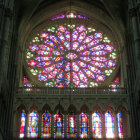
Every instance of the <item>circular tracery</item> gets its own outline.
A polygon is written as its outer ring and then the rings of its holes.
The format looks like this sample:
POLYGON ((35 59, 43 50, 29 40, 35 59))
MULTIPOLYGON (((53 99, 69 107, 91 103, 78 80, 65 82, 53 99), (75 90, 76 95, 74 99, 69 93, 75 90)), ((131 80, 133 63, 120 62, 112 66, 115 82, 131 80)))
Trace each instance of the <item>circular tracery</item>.
POLYGON ((113 72, 116 66, 117 59, 115 46, 111 45, 110 41, 103 33, 99 32, 99 33, 94 31, 96 30, 80 24, 78 25, 72 25, 62 24, 58 26, 57 25, 50 28, 46 28, 41 32, 36 34, 33 38, 28 45, 26 53, 27 62, 28 68, 33 76, 39 81, 41 85, 45 85, 51 87, 91 87, 98 86, 104 84, 107 79, 113 72))

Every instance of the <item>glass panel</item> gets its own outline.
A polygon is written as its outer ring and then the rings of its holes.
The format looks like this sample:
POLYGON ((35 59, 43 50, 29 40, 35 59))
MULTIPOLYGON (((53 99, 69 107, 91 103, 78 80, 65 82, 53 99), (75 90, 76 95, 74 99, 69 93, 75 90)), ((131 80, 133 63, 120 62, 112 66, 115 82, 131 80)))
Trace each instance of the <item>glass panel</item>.
POLYGON ((54 117, 54 138, 64 138, 64 115, 62 114, 55 114, 54 117))
POLYGON ((70 138, 76 138, 77 136, 76 122, 76 119, 74 114, 69 114, 68 116, 68 120, 67 124, 68 122, 67 127, 67 137, 70 138))
POLYGON ((47 113, 43 113, 42 118, 42 136, 43 138, 47 138, 51 137, 51 117, 50 113, 46 112, 47 113))
POLYGON ((38 115, 36 110, 32 111, 29 115, 29 119, 28 132, 28 137, 29 137, 33 138, 38 136, 38 115))
POLYGON ((93 131, 92 129, 93 133, 93 137, 96 138, 101 138, 102 137, 101 134, 101 118, 99 114, 97 113, 93 113, 92 116, 92 127, 93 131))
POLYGON ((89 119, 87 114, 83 113, 81 113, 80 116, 80 138, 88 138, 89 126, 89 119))
POLYGON ((123 131, 122 118, 122 113, 120 111, 118 114, 117 112, 117 116, 118 130, 119 138, 123 138, 123 131))
POLYGON ((20 136, 18 137, 23 138, 24 137, 25 131, 25 127, 26 119, 26 115, 25 110, 22 110, 21 117, 20 131, 20 136))
POLYGON ((109 112, 105 114, 105 119, 106 133, 106 137, 109 138, 114 138, 114 119, 113 114, 112 116, 109 112))

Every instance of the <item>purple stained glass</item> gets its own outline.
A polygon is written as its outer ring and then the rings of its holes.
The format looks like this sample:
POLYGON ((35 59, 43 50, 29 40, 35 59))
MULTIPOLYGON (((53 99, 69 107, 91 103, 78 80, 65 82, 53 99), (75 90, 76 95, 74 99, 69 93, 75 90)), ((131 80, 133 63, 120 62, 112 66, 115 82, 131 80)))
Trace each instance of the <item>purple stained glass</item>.
MULTIPOLYGON (((27 57, 26 57, 28 68, 35 79, 43 85, 53 87, 93 87, 94 85, 98 86, 102 85, 114 70, 116 66, 117 60, 117 56, 115 47, 109 42, 102 44, 102 41, 104 37, 104 34, 100 32, 99 33, 94 30, 82 24, 70 25, 64 24, 60 25, 46 28, 41 32, 35 35, 27 47, 26 53, 27 57), (89 30, 90 29, 90 33, 89 30)), ((69 15, 74 16, 73 13, 69 15)))

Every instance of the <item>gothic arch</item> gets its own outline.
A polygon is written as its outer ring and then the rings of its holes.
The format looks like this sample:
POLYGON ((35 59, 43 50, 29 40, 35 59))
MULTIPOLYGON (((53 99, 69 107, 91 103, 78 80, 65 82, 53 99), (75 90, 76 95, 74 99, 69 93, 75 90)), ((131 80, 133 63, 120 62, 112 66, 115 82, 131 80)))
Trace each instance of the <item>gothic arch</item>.
POLYGON ((80 109, 80 113, 84 112, 85 113, 89 113, 89 109, 87 105, 85 104, 83 105, 82 105, 80 109))
POLYGON ((107 105, 105 108, 105 113, 109 111, 113 116, 115 112, 115 111, 114 107, 111 105, 107 105))
POLYGON ((47 112, 52 113, 52 111, 49 105, 47 104, 45 104, 42 108, 42 112, 49 111, 47 112))
POLYGON ((30 106, 29 112, 32 112, 33 110, 37 110, 38 113, 39 110, 37 109, 39 109, 37 105, 34 104, 30 106))
POLYGON ((77 114, 77 110, 75 106, 72 104, 68 107, 67 112, 69 113, 73 113, 77 114))
POLYGON ((102 112, 102 109, 100 105, 98 104, 97 104, 93 107, 93 111, 91 112, 96 112, 100 114, 101 116, 102 112))
POLYGON ((60 114, 58 113, 64 114, 64 109, 62 105, 60 104, 59 104, 55 107, 54 112, 54 114, 60 114))

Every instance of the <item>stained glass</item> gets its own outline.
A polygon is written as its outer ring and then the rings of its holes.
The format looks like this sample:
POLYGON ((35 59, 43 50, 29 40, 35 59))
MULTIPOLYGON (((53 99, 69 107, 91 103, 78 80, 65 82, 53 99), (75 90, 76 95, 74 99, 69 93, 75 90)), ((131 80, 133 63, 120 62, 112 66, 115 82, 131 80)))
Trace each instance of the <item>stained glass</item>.
POLYGON ((62 114, 55 114, 54 117, 54 138, 64 138, 64 115, 62 114))
POLYGON ((76 138, 77 136, 76 122, 76 119, 74 114, 69 114, 68 116, 67 129, 67 138, 76 138))
MULTIPOLYGON (((25 89, 27 91, 32 91, 32 88, 31 87, 35 86, 30 82, 26 76, 25 75, 23 81, 24 87, 30 87, 25 89)), ((33 69, 30 69, 32 72, 33 75, 35 75, 33 71, 32 70, 33 69)))
POLYGON ((109 88, 110 91, 115 91, 113 92, 118 91, 120 90, 120 79, 121 78, 117 77, 115 79, 109 86, 110 90, 109 88))
POLYGON ((114 119, 113 114, 112 116, 109 112, 105 114, 105 121, 106 133, 106 137, 109 138, 114 138, 114 119))
POLYGON ((51 136, 51 117, 50 113, 46 112, 42 114, 42 137, 45 138, 50 138, 51 136))
POLYGON ((25 110, 22 110, 21 117, 20 130, 20 136, 18 137, 23 138, 25 134, 25 127, 26 119, 26 115, 25 110))
POLYGON ((36 110, 34 110, 29 114, 29 118, 28 131, 28 137, 34 138, 38 137, 38 115, 36 110))
POLYGON ((122 113, 120 111, 118 114, 117 112, 117 116, 118 130, 119 138, 123 138, 123 130, 122 117, 122 113))
POLYGON ((76 15, 72 12, 70 13, 68 13, 67 18, 76 18, 76 15))
POLYGON ((93 113, 92 116, 92 125, 93 137, 96 138, 102 138, 102 134, 101 131, 102 131, 101 128, 102 130, 101 125, 101 119, 100 115, 96 112, 97 113, 93 113))
POLYGON ((65 14, 61 14, 52 18, 50 19, 53 20, 61 19, 65 18, 65 14))
POLYGON ((81 113, 80 116, 80 138, 88 138, 89 130, 89 119, 87 114, 83 113, 81 113))
MULTIPOLYGON (((116 52, 117 52, 115 47, 112 42, 108 38, 108 37, 101 32, 96 32, 95 28, 86 26, 83 24, 61 24, 60 25, 48 26, 41 31, 34 35, 30 42, 27 46, 26 53, 26 58, 28 69, 34 78, 41 85, 52 87, 89 87, 100 86, 104 84, 114 71, 116 66, 118 57, 116 52)), ((77 15, 73 13, 68 13, 66 17, 73 18, 77 18, 77 15)), ((56 17, 56 21, 57 19, 60 17, 56 17)))
POLYGON ((55 20, 67 18, 76 18, 89 20, 90 18, 87 17, 82 15, 83 14, 78 14, 74 11, 75 12, 71 12, 64 14, 60 14, 51 18, 50 20, 53 20, 51 21, 55 20))

